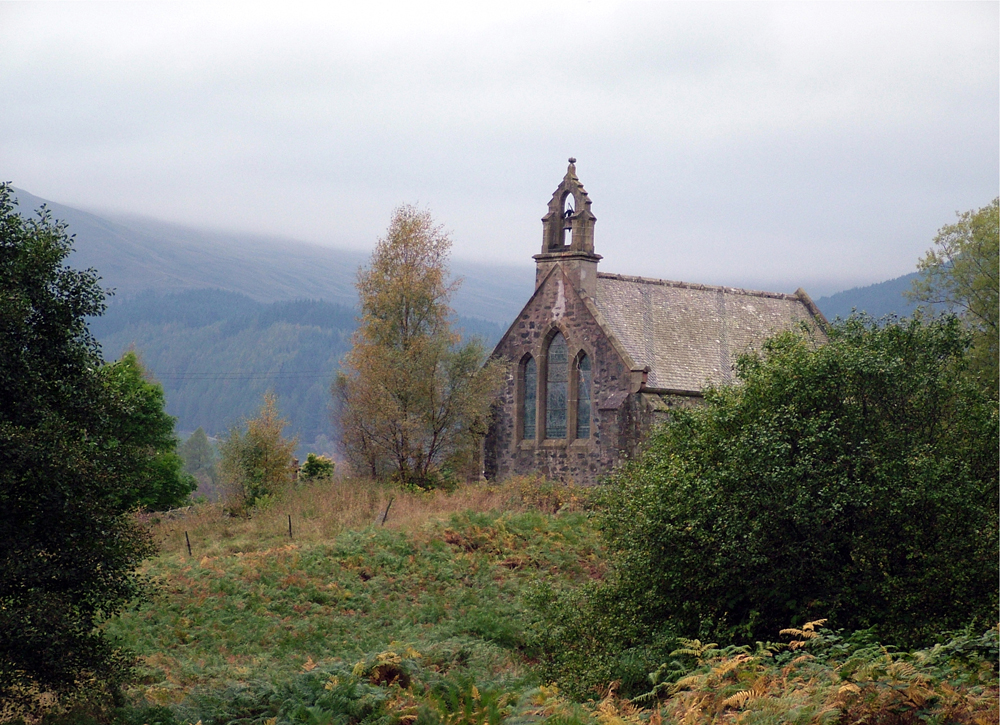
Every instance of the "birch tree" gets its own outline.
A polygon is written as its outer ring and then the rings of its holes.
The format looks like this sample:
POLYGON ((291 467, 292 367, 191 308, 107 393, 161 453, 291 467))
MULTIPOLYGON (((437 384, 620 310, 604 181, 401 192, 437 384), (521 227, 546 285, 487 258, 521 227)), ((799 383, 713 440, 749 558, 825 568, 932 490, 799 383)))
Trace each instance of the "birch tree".
POLYGON ((339 411, 343 447, 354 469, 377 478, 392 477, 404 484, 427 488, 439 485, 446 469, 456 470, 469 462, 487 428, 486 419, 504 371, 499 360, 485 363, 485 349, 476 339, 461 345, 460 336, 451 328, 449 300, 458 283, 448 281, 447 261, 452 241, 440 226, 435 225, 429 213, 406 205, 395 210, 385 237, 379 240, 368 266, 359 271, 360 324, 334 389, 339 411))

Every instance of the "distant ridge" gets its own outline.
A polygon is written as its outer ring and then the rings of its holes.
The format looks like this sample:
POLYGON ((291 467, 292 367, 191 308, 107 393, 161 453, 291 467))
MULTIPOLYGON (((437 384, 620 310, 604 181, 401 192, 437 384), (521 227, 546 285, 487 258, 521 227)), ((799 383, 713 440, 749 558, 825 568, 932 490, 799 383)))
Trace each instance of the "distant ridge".
MULTIPOLYGON (((116 296, 128 298, 147 291, 166 293, 197 289, 215 289, 240 293, 264 303, 300 299, 323 300, 352 307, 356 305, 355 282, 357 270, 370 256, 364 252, 331 248, 283 238, 206 231, 140 217, 120 217, 112 219, 40 198, 23 190, 15 189, 21 215, 29 216, 44 203, 58 220, 67 222, 77 241, 71 260, 73 266, 98 269, 105 287, 116 289, 116 296)), ((506 325, 511 322, 533 290, 534 272, 529 266, 496 265, 452 259, 452 272, 465 280, 452 301, 457 315, 475 317, 506 325)))
MULTIPOLYGON (((19 213, 28 217, 44 203, 77 239, 70 263, 77 268, 97 268, 104 286, 117 289, 105 315, 90 322, 108 360, 135 346, 149 370, 164 385, 168 412, 177 417, 178 431, 189 432, 199 427, 216 436, 258 408, 263 394, 270 389, 279 395, 279 408, 289 420, 288 435, 299 435, 299 457, 308 452, 336 453, 336 434, 329 415, 330 386, 356 327, 356 270, 369 259, 365 252, 334 249, 281 238, 204 231, 143 218, 123 217, 109 218, 45 200, 18 189, 19 213)), ((465 279, 453 301, 458 329, 491 345, 501 336, 534 290, 534 269, 454 261, 451 270, 465 279)), ((827 318, 848 317, 854 307, 877 317, 892 313, 908 315, 915 307, 901 294, 909 288, 915 273, 881 283, 855 288, 815 300, 827 318)))
POLYGON ((876 318, 892 314, 900 316, 909 316, 915 309, 917 305, 904 296, 904 292, 910 290, 914 279, 919 276, 918 271, 886 281, 862 287, 857 287, 817 299, 816 304, 827 318, 831 321, 838 317, 847 318, 855 309, 859 312, 864 312, 876 318))
MULTIPOLYGON (((263 303, 301 299, 322 300, 351 307, 356 306, 355 281, 357 269, 369 259, 366 252, 331 248, 273 236, 237 234, 201 230, 142 217, 106 217, 37 197, 23 190, 15 189, 21 215, 28 215, 44 203, 57 219, 67 222, 78 243, 70 262, 79 267, 94 267, 100 272, 105 286, 116 289, 117 298, 129 298, 145 292, 169 293, 195 289, 213 289, 239 293, 263 303)), ((464 282, 452 300, 457 315, 476 317, 506 326, 512 321, 533 291, 534 271, 530 266, 494 265, 453 259, 451 268, 464 282)), ((909 315, 916 306, 902 296, 918 273, 913 273, 884 282, 854 288, 816 299, 816 304, 829 319, 849 316, 853 308, 879 318, 887 314, 909 315)))

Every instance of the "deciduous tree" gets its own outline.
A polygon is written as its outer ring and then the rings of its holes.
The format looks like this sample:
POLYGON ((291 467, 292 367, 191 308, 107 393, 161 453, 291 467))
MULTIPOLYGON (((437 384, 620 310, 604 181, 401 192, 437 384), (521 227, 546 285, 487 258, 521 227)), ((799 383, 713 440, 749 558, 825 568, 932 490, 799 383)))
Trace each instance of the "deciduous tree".
POLYGON ((449 299, 456 286, 447 282, 447 259, 452 241, 426 212, 407 206, 396 209, 385 237, 379 241, 368 268, 360 270, 357 286, 361 309, 361 323, 334 390, 339 406, 343 445, 353 466, 376 477, 392 475, 404 483, 430 488, 440 480, 441 467, 467 461, 485 432, 487 414, 504 370, 495 360, 484 364, 485 352, 478 340, 461 345, 459 336, 451 329, 449 299))
POLYGON ((277 408, 277 397, 272 393, 267 393, 259 413, 245 422, 245 431, 238 427, 232 428, 220 444, 219 470, 225 493, 227 506, 231 512, 245 515, 262 502, 279 495, 291 485, 295 476, 294 451, 297 444, 296 439, 285 439, 282 433, 288 422, 281 418, 277 408))
POLYGON ((105 295, 93 270, 73 270, 64 263, 72 248, 72 237, 43 210, 33 221, 17 215, 9 185, 0 183, 0 703, 36 704, 39 693, 68 694, 91 690, 114 691, 130 671, 130 657, 103 636, 99 625, 142 592, 136 565, 154 550, 146 533, 135 524, 130 512, 153 493, 144 477, 163 462, 161 444, 170 447, 170 419, 162 415, 162 398, 144 381, 132 361, 105 366, 85 318, 102 313, 105 295), (157 427, 153 432, 139 430, 152 421, 157 427))
POLYGON ((162 511, 184 505, 197 487, 194 477, 183 469, 183 461, 176 451, 178 443, 174 430, 174 419, 164 411, 165 400, 162 387, 148 376, 135 352, 130 350, 120 360, 100 367, 100 374, 116 408, 128 412, 128 416, 117 416, 109 419, 109 431, 124 455, 118 456, 125 464, 118 472, 121 482, 127 482, 123 489, 123 495, 131 502, 149 510, 162 511))
POLYGON ((998 343, 998 318, 1000 308, 1000 197, 983 208, 958 214, 958 222, 941 228, 934 240, 934 245, 919 262, 918 267, 923 274, 915 280, 909 296, 913 299, 958 313, 973 331, 973 357, 975 370, 980 374, 985 386, 996 397, 998 390, 998 358, 1000 354, 998 343))
POLYGON ((306 462, 302 464, 299 474, 301 479, 306 480, 315 480, 330 479, 334 476, 335 464, 329 457, 312 453, 307 454, 306 462))

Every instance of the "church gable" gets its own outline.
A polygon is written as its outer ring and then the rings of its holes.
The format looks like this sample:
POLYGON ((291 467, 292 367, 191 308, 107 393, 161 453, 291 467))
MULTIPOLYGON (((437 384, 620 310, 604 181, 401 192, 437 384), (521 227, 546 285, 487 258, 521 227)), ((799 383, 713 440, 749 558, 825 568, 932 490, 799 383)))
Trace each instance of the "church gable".
POLYGON ((576 290, 569 275, 557 264, 539 282, 538 288, 495 349, 493 355, 510 361, 510 371, 487 442, 486 459, 487 474, 539 472, 565 480, 570 478, 581 483, 590 482, 613 463, 617 436, 615 410, 606 410, 609 400, 618 392, 616 409, 629 393, 630 369, 591 311, 592 307, 576 290))

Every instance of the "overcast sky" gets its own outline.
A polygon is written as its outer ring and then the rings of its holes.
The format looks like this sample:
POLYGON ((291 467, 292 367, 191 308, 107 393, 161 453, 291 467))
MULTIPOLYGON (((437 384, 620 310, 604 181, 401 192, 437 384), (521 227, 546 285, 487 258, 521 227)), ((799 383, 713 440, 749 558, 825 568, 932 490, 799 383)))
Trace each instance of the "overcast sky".
POLYGON ((370 250, 398 204, 425 206, 453 234, 456 257, 528 264, 541 247, 541 216, 572 155, 598 218, 594 242, 604 271, 790 291, 801 285, 816 296, 909 273, 939 227, 954 220, 954 211, 982 207, 998 194, 1000 171, 1000 3, 820 4, 602 3, 341 3, 335 10, 319 4, 0 3, 0 178, 41 197, 92 210, 144 215, 196 226, 282 235, 332 246, 370 250))

